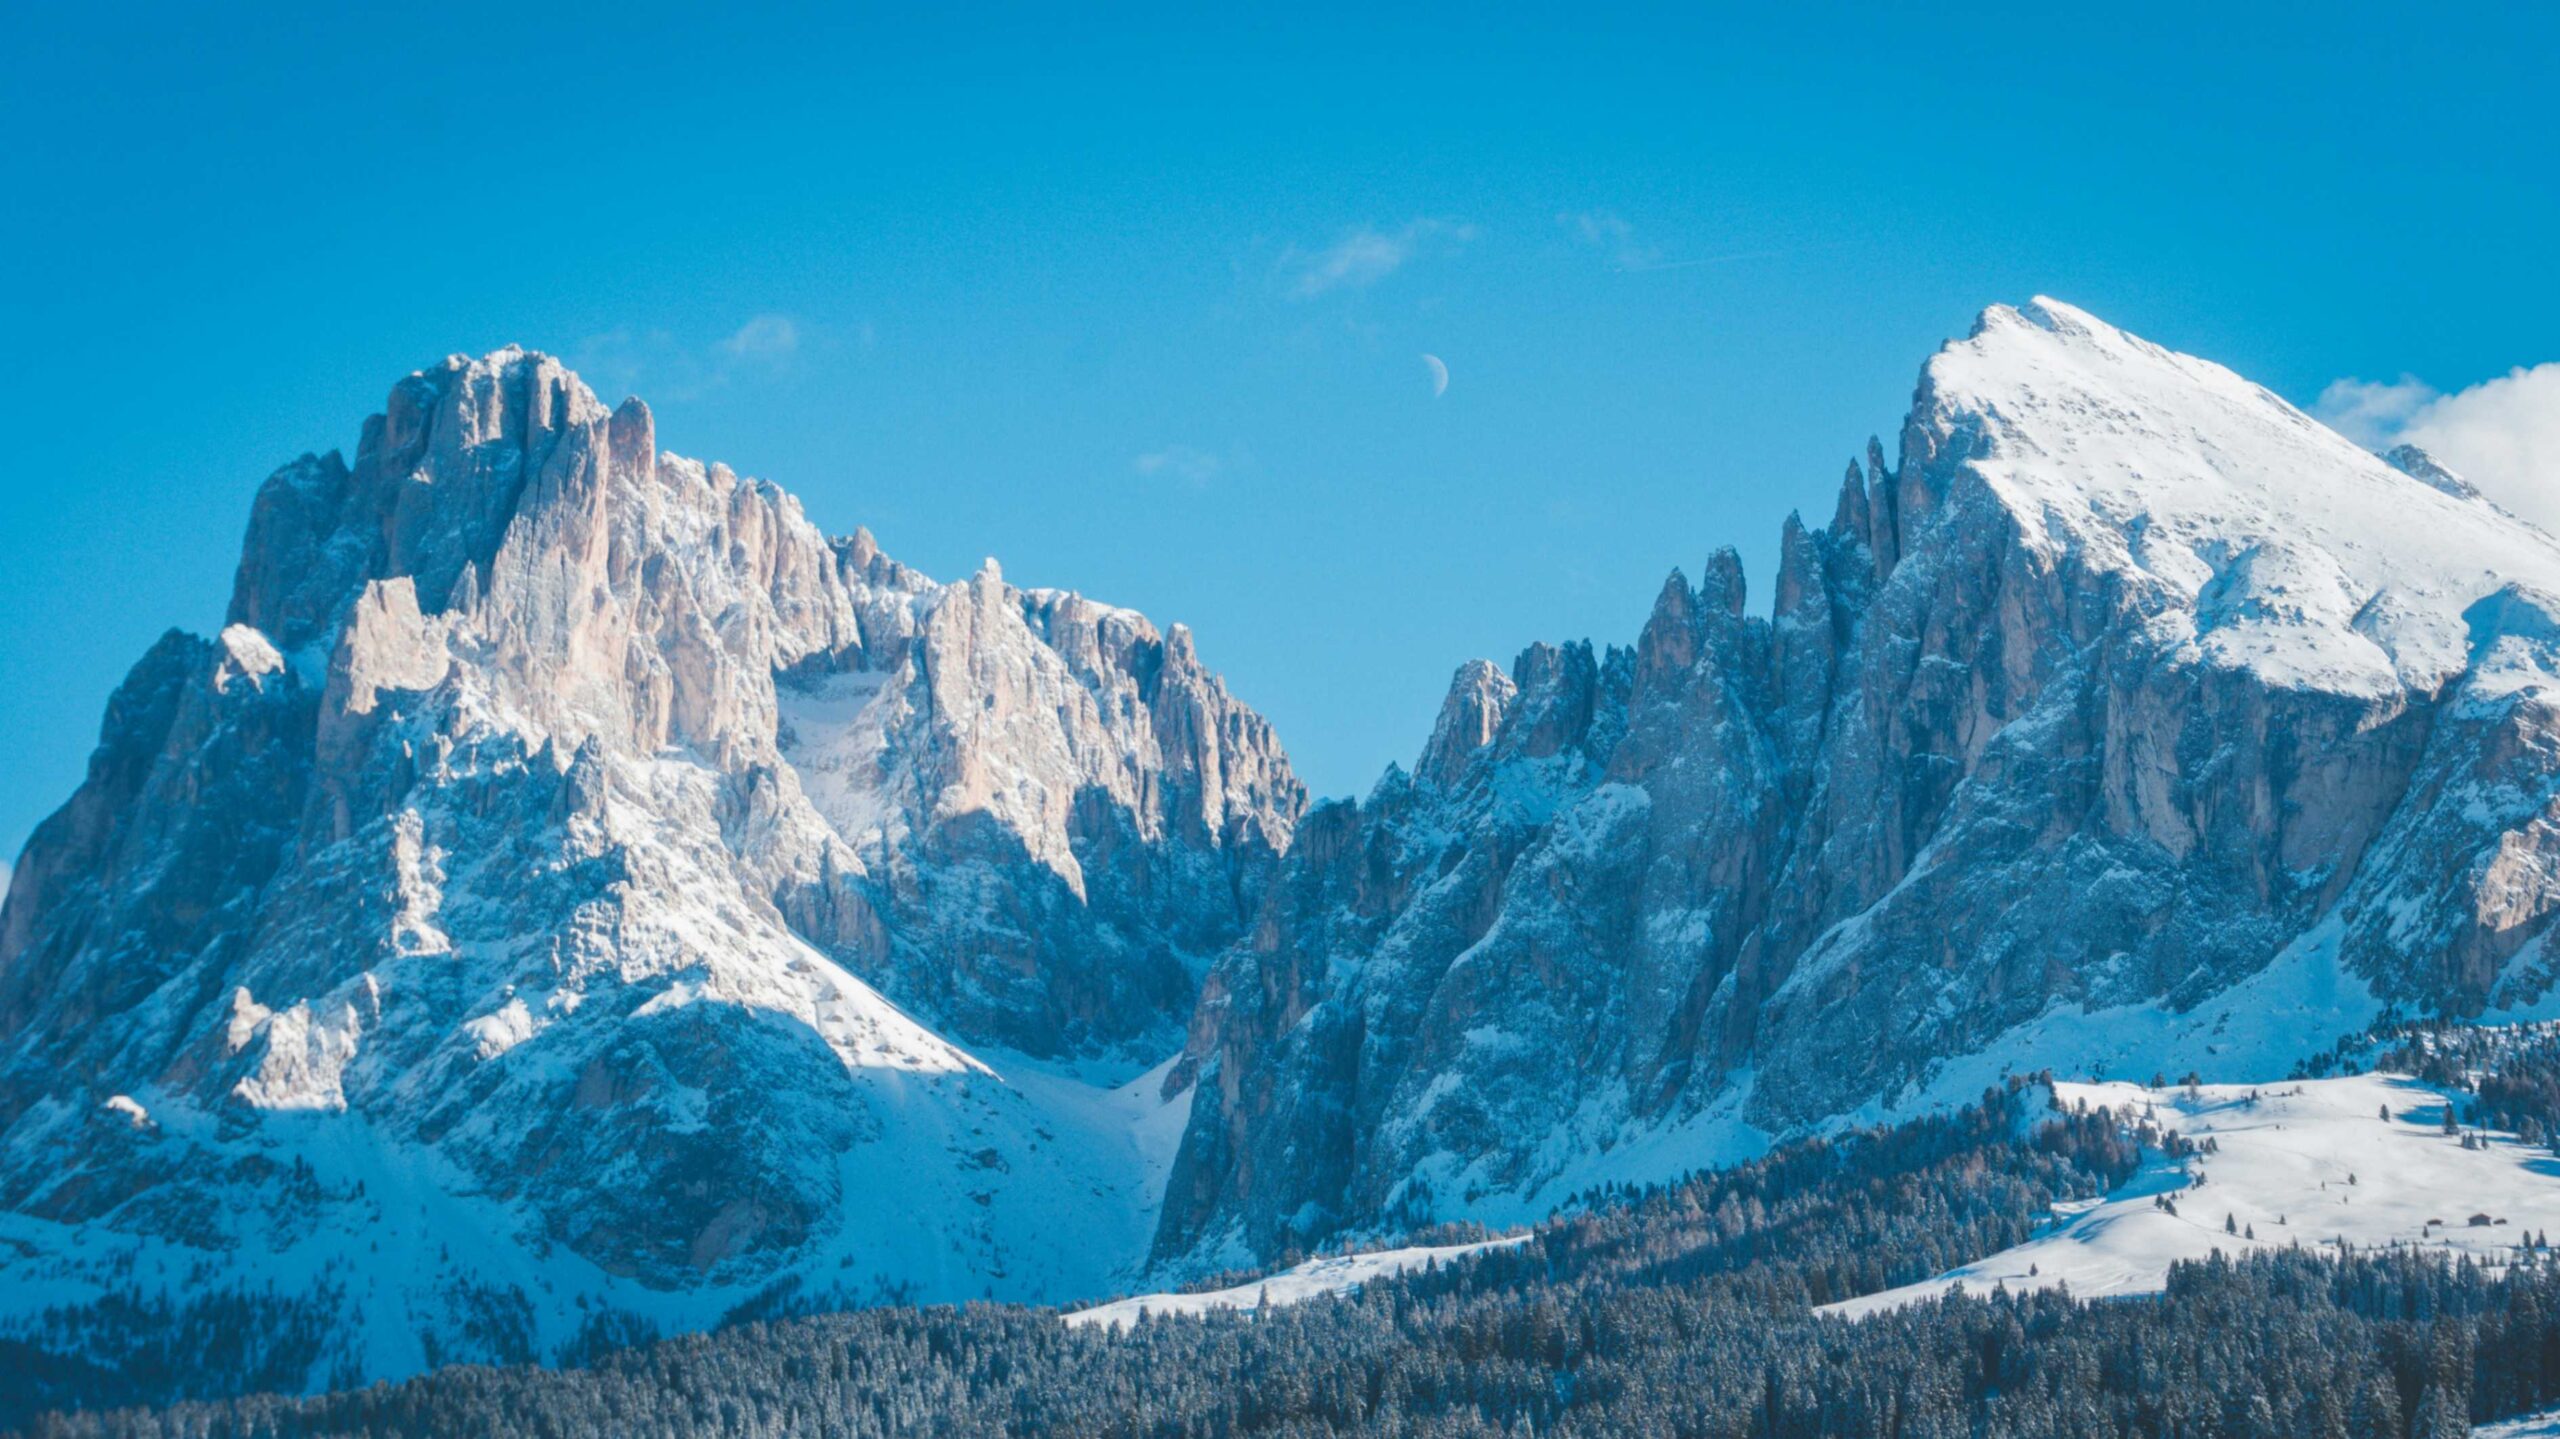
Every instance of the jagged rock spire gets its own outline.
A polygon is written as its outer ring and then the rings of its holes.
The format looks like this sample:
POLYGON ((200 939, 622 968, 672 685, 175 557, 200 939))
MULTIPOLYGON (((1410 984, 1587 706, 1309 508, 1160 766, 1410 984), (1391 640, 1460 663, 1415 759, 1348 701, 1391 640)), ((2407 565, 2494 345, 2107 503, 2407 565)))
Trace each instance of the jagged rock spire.
POLYGON ((1498 733, 1519 686, 1491 661, 1477 659, 1460 666, 1454 675, 1430 737, 1415 767, 1415 774, 1430 783, 1445 786, 1454 784, 1477 755, 1498 733))

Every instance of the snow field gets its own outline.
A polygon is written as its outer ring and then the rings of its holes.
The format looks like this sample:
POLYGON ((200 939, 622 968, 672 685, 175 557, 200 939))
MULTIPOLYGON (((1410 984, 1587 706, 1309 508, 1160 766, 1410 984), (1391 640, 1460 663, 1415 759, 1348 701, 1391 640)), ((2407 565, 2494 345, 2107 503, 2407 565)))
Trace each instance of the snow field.
POLYGON ((1065 1314, 1062 1319, 1073 1327, 1100 1325, 1122 1330, 1134 1324, 1141 1315, 1194 1317, 1220 1310, 1255 1311, 1265 1306, 1284 1307, 1324 1295, 1351 1292, 1369 1281, 1528 1242, 1528 1234, 1489 1241, 1445 1246, 1418 1246, 1314 1259, 1254 1282, 1223 1289, 1193 1293, 1155 1293, 1136 1296, 1065 1314))
POLYGON ((2127 1184, 2097 1200, 2057 1205, 2048 1230, 2023 1244, 1925 1281, 1829 1306, 1824 1312, 1853 1318, 1966 1289, 2068 1287, 2082 1298, 2157 1292, 2174 1262, 2275 1247, 2426 1248, 2494 1264, 2509 1261, 2526 1238, 2560 1222, 2560 1159, 2504 1133, 2475 1131, 2472 1149, 2442 1127, 2448 1096, 2406 1077, 2377 1074, 2268 1084, 2154 1088, 2127 1083, 2057 1083, 2057 1104, 2110 1106, 2133 1118, 2150 1111, 2154 1121, 2214 1150, 2177 1161, 2154 1155, 2127 1184))

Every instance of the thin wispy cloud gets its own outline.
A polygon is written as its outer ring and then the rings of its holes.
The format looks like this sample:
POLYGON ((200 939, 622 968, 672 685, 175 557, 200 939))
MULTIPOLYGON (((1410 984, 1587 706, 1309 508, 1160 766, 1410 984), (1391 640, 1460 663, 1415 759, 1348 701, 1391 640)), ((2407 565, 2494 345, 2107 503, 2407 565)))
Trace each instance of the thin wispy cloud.
POLYGON ((2354 442, 2376 449, 2413 443, 2506 508, 2549 529, 2560 530, 2560 363, 2546 363, 2509 373, 2451 393, 2442 393, 2412 375, 2385 382, 2343 378, 2327 386, 2312 407, 2314 414, 2354 442))
POLYGON ((1624 270, 1646 267, 1659 261, 1659 254, 1654 248, 1640 241, 1632 224, 1612 210, 1561 212, 1556 218, 1581 247, 1600 253, 1614 269, 1624 270))
MULTIPOLYGON (((785 314, 769 312, 753 315, 728 334, 708 344, 689 343, 665 328, 625 325, 582 339, 571 349, 567 360, 601 395, 638 394, 659 401, 685 401, 723 388, 749 372, 774 375, 789 369, 806 345, 809 334, 801 322, 785 314)), ((867 349, 872 341, 867 321, 857 338, 867 349)))
POLYGON ((1811 251, 1835 249, 1849 243, 1841 240, 1682 256, 1665 254, 1659 247, 1642 237, 1631 223, 1611 210, 1563 211, 1556 219, 1580 247, 1600 255, 1612 270, 1622 273, 1647 273, 1682 270, 1791 256, 1811 251))
POLYGON ((1191 446, 1177 444, 1137 455, 1132 463, 1133 471, 1142 476, 1171 478, 1196 488, 1205 487, 1223 472, 1225 464, 1220 456, 1191 446))
POLYGON ((720 342, 718 348, 731 358, 771 363, 787 359, 798 352, 801 335, 797 324, 787 315, 768 313, 754 316, 728 337, 720 342))
POLYGON ((2330 383, 2313 404, 2313 413, 2329 426, 2360 445, 2379 450, 2398 442, 2397 435, 2425 408, 2443 396, 2431 386, 2412 375, 2405 374, 2395 381, 2369 381, 2347 377, 2330 383))
POLYGON ((1282 266, 1292 297, 1303 301, 1344 289, 1365 289, 1397 272, 1418 256, 1435 250, 1456 250, 1475 240, 1477 232, 1473 224, 1437 218, 1420 218, 1389 230, 1366 224, 1346 232, 1332 244, 1313 251, 1292 250, 1283 255, 1282 266))
POLYGON ((1822 247, 1780 247, 1646 262, 1621 264, 1618 268, 1629 273, 1642 273, 1677 270, 1720 265, 1759 259, 1777 258, 1799 253, 1801 249, 1822 247))

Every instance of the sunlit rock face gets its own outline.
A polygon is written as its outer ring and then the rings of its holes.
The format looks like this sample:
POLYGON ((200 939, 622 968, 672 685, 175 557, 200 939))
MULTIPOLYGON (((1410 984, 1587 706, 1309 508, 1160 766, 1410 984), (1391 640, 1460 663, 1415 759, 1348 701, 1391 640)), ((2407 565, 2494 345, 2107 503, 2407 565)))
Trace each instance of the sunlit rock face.
POLYGON ((2548 918, 2560 896, 2559 547, 2415 452, 2378 460, 2222 367, 2160 349, 2060 303, 1994 309, 1927 364, 1893 464, 1872 444, 1824 527, 1788 522, 1772 606, 1752 613, 1730 552, 1668 582, 1633 648, 1531 647, 1510 668, 1466 666, 1412 775, 1393 770, 1364 802, 1314 811, 1250 935, 1212 973, 1171 1086, 1198 1090, 1157 1239, 1167 1257, 1264 1253, 1338 1232, 1445 1216, 1531 1214, 1591 1181, 1658 1175, 1756 1148, 1772 1135, 1974 1094, 2004 1069, 2282 1071, 2388 1001, 2471 1014, 2549 991, 2548 918))
POLYGON ((0 912, 0 1331, 107 1355, 161 1294, 254 1337, 237 1383, 287 1388, 399 1375, 453 1359, 533 1359, 791 1303, 1077 1297, 1434 1218, 1528 1218, 1593 1182, 1666 1177, 1797 1133, 1972 1097, 2006 1072, 2275 1074, 2390 1003, 2470 1013, 2542 999, 2560 870, 2560 548, 2419 453, 2370 457, 2241 378, 2041 301, 1994 311, 1928 363, 1893 460, 1871 443, 1826 523, 1785 526, 1772 599, 1754 603, 1729 551, 1667 581, 1632 645, 1557 644, 1461 667, 1419 756, 1362 799, 1308 810, 1274 735, 1202 665, 1189 632, 999 572, 937 584, 854 537, 827 539, 780 489, 665 453, 637 400, 610 411, 553 360, 514 350, 426 369, 400 383, 354 452, 287 465, 260 492, 222 630, 163 638, 112 697, 87 780, 28 846, 0 912))
POLYGON ((662 452, 638 400, 610 411, 553 359, 512 349, 410 375, 365 428, 353 462, 309 456, 274 474, 257 497, 225 629, 212 641, 171 633, 112 698, 87 781, 29 844, 0 917, 0 1217, 10 1235, 12 1301, 86 1303, 132 1274, 192 1275, 182 1289, 359 1274, 342 1370, 377 1375, 442 1358, 544 1353, 609 1309, 661 1323, 706 1322, 783 1275, 813 1294, 1046 1297, 1092 1289, 1141 1252, 1153 1196, 1125 1135, 1097 1141, 1007 1076, 1004 1055, 1128 1072, 1175 1049, 1208 959, 1243 933, 1304 803, 1272 731, 1202 666, 1187 632, 1064 592, 1016 589, 995 568, 941 585, 883 556, 867 534, 829 540, 779 488, 662 452))

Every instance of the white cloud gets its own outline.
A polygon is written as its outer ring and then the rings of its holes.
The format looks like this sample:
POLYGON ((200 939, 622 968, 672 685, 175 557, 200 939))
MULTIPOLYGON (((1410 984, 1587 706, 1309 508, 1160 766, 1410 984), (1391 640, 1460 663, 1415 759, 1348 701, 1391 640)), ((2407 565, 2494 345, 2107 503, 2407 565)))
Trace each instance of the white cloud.
POLYGON ((2405 373, 2398 381, 2383 382, 2341 378, 2327 386, 2313 405, 2313 413, 2334 429, 2365 448, 2384 449, 2397 442, 2396 437, 2418 412, 2440 397, 2432 387, 2405 373))
POLYGON ((1352 229, 1331 245, 1311 253, 1293 249, 1283 256, 1283 269, 1291 275, 1290 290, 1295 299, 1311 299, 1334 290, 1366 288, 1391 275, 1421 253, 1432 248, 1454 249, 1472 241, 1477 233, 1473 224, 1423 217, 1390 231, 1367 225, 1352 229))
POLYGON ((730 336, 719 343, 719 349, 733 358, 775 362, 788 358, 798 350, 800 339, 798 325, 787 315, 767 313, 752 317, 730 336))
POLYGON ((0 901, 5 901, 13 873, 13 866, 7 860, 0 860, 0 901))
POLYGON ((1138 455, 1133 462, 1133 469, 1142 476, 1166 476, 1196 487, 1205 486, 1219 475, 1225 465, 1217 455, 1185 445, 1169 445, 1163 449, 1138 455))
POLYGON ((1837 249, 1852 243, 1846 239, 1697 254, 1677 258, 1667 257, 1659 247, 1639 237, 1636 227, 1614 211, 1604 210, 1559 212, 1557 220, 1577 244, 1600 255, 1613 270, 1623 273, 1673 271, 1787 257, 1814 251, 1837 249))
POLYGON ((2444 395, 2412 376, 2388 383, 2347 379, 2330 384, 2314 404, 2314 414, 2353 440, 2375 448, 2414 443, 2506 508, 2547 528, 2560 529, 2560 363, 2544 363, 2444 395))
MULTIPOLYGON (((783 313, 764 313, 750 317, 728 336, 707 345, 686 342, 666 329, 625 325, 581 340, 568 352, 568 361, 609 403, 616 395, 639 394, 658 402, 690 400, 721 388, 751 369, 778 374, 798 355, 806 336, 800 323, 783 313)), ((859 338, 867 349, 872 338, 867 321, 859 338)))
POLYGON ((1561 212, 1557 217, 1559 223, 1582 245, 1600 252, 1615 269, 1626 270, 1649 268, 1660 260, 1659 252, 1637 240, 1633 225, 1613 211, 1561 212))
POLYGON ((625 325, 582 339, 571 347, 566 359, 608 405, 621 395, 641 395, 660 403, 693 399, 726 383, 729 359, 715 347, 707 350, 687 344, 665 329, 625 325))

